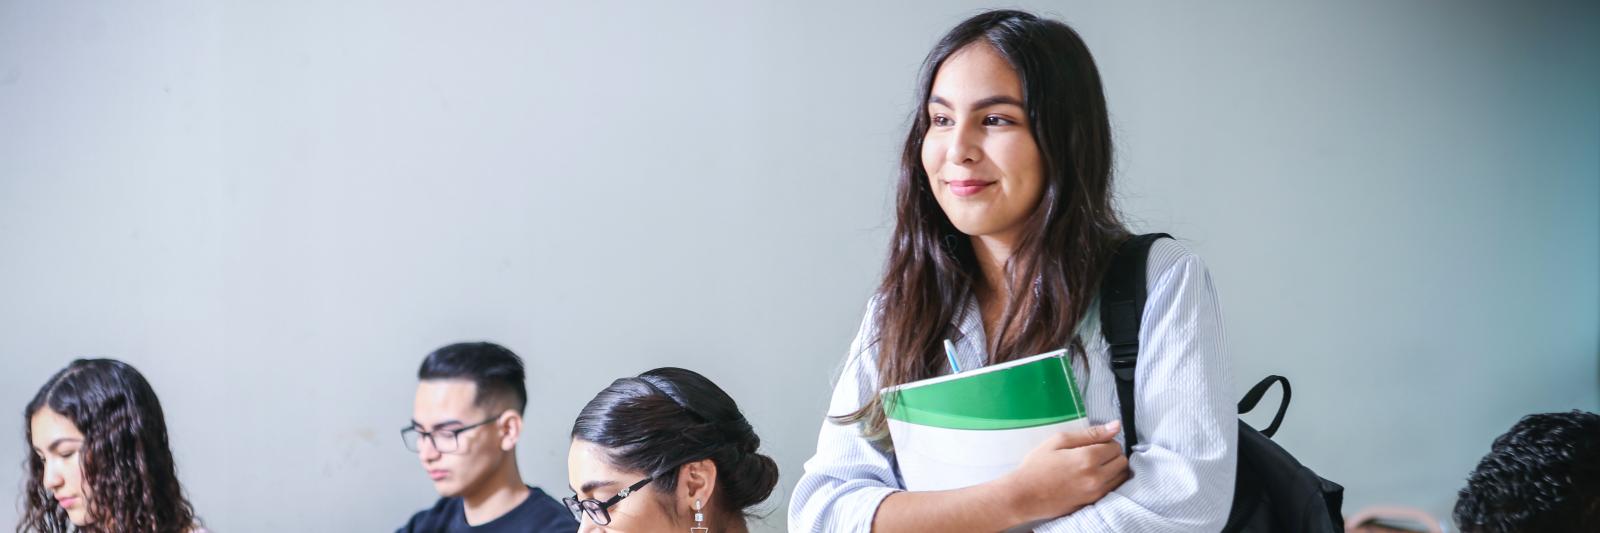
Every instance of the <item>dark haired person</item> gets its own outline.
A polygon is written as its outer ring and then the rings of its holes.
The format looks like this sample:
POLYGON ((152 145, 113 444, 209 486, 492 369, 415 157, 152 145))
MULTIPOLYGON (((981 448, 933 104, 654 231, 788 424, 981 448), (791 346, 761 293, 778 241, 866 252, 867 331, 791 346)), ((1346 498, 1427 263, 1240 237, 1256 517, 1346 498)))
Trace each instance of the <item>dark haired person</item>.
POLYGON ((490 342, 448 344, 428 355, 420 366, 411 426, 401 430, 406 446, 417 455, 442 498, 431 508, 415 514, 400 532, 548 533, 577 531, 577 524, 562 505, 540 489, 523 483, 516 460, 516 446, 522 433, 524 411, 527 399, 523 361, 508 349, 490 342))
POLYGON ((600 529, 614 533, 676 531, 696 533, 742 533, 747 531, 747 510, 768 498, 779 478, 774 460, 757 452, 761 442, 731 397, 703 375, 680 368, 659 368, 634 377, 617 379, 585 405, 574 424, 568 460, 569 482, 576 496, 564 500, 571 513, 582 518, 585 530, 600 529))
POLYGON ((1508 533, 1600 530, 1600 414, 1575 410, 1570 412, 1537 414, 1524 417, 1507 432, 1495 439, 1489 452, 1470 475, 1454 508, 1454 520, 1462 533, 1508 533))
POLYGON ((54 375, 41 387, 24 411, 25 434, 32 451, 27 462, 29 476, 24 493, 24 511, 17 532, 57 533, 71 530, 86 531, 177 533, 203 532, 176 475, 162 408, 151 386, 134 367, 112 359, 77 359, 54 375))
POLYGON ((1130 236, 1113 206, 1111 129, 1099 74, 1085 42, 1064 23, 1004 9, 975 15, 949 31, 926 57, 918 87, 918 108, 904 146, 887 266, 838 381, 813 455, 793 492, 789 514, 790 531, 992 531, 1022 526, 1039 531, 1218 531, 1226 521, 1232 499, 1237 453, 1237 420, 1219 307, 1209 274, 1201 259, 1172 239, 1157 240, 1149 251, 1139 359, 1135 374, 1137 443, 1124 458, 1115 380, 1095 306, 1101 280, 1118 246, 1130 236), (968 370, 1067 347, 1092 427, 1044 441, 1011 472, 981 485, 946 491, 906 491, 886 430, 879 389, 951 373, 941 343, 953 340, 959 368, 968 370))

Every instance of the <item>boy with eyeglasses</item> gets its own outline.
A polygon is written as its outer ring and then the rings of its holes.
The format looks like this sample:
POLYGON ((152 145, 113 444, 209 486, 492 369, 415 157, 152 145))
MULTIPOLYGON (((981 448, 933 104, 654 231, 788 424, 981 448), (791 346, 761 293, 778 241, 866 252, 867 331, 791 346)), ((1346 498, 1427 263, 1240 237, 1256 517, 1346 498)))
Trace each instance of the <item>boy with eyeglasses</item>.
POLYGON ((432 508, 416 513, 399 533, 443 532, 502 533, 518 532, 569 533, 579 529, 570 510, 538 488, 524 484, 518 470, 515 448, 522 431, 522 416, 527 400, 523 362, 509 350, 489 342, 446 345, 427 356, 419 369, 412 424, 402 431, 407 448, 416 453, 441 497, 432 508))

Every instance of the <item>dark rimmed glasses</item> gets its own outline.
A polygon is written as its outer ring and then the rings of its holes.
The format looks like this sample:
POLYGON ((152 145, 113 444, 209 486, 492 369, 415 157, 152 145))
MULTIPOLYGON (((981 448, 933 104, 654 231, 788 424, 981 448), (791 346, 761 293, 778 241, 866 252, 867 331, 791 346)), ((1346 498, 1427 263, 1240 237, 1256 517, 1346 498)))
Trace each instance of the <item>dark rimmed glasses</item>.
POLYGON ((655 476, 644 479, 620 491, 614 496, 604 501, 593 499, 578 500, 575 495, 561 500, 573 514, 574 518, 581 523, 582 515, 586 514, 594 524, 604 526, 610 523, 609 509, 625 498, 639 490, 654 480, 655 476))
POLYGON ((421 430, 414 426, 408 427, 400 430, 407 449, 414 453, 419 452, 421 441, 425 439, 429 441, 433 448, 440 453, 453 453, 459 449, 458 435, 496 420, 500 417, 494 417, 478 423, 457 428, 439 429, 430 432, 421 430))

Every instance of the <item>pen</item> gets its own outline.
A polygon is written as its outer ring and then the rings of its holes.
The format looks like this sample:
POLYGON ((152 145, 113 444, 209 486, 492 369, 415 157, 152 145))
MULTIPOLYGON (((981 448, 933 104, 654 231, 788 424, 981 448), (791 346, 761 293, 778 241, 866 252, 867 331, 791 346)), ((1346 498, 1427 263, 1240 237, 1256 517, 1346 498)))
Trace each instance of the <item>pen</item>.
POLYGON ((961 370, 956 357, 956 350, 954 344, 947 338, 944 342, 944 346, 948 360, 953 373, 959 373, 961 370))

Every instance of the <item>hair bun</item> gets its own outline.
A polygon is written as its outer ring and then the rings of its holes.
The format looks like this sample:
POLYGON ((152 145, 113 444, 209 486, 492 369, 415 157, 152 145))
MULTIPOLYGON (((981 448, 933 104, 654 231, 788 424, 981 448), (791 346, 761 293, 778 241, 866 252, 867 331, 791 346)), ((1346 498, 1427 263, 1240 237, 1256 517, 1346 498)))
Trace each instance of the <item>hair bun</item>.
POLYGON ((778 467, 774 460, 763 454, 741 451, 728 466, 728 473, 719 476, 719 481, 723 484, 730 510, 743 511, 768 499, 777 484, 779 476, 778 467))
POLYGON ((713 460, 717 470, 717 502, 728 513, 744 513, 746 509, 767 500, 778 482, 778 465, 769 457, 758 453, 761 441, 732 398, 703 375, 685 369, 668 367, 651 370, 633 378, 621 378, 595 396, 583 409, 574 424, 571 436, 603 447, 613 464, 624 469, 657 473, 656 486, 671 491, 677 479, 676 466, 703 459, 713 460))

